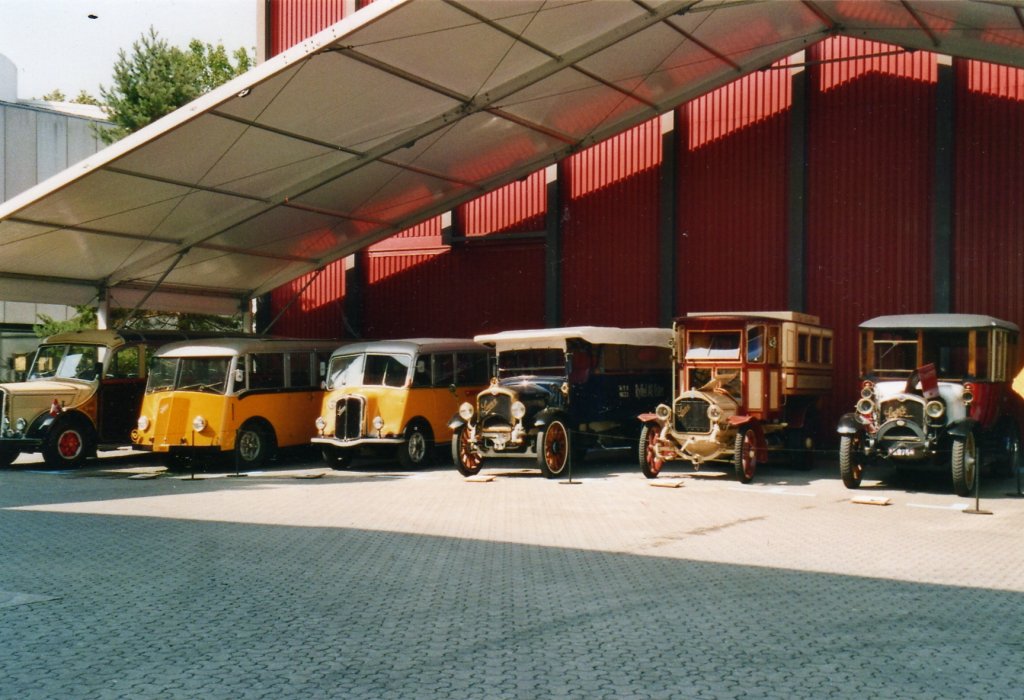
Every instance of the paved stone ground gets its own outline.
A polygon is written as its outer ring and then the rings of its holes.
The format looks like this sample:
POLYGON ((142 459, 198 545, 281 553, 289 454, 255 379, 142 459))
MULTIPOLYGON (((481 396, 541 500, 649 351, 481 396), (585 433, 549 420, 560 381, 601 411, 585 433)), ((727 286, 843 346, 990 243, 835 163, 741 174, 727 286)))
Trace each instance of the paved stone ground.
POLYGON ((0 471, 0 696, 15 698, 963 698, 1020 698, 1024 650, 1024 500, 1006 496, 1017 488, 1013 480, 985 481, 980 505, 993 515, 963 514, 975 501, 952 496, 944 479, 882 474, 858 493, 843 489, 833 463, 806 473, 775 467, 746 487, 723 477, 665 473, 659 480, 679 488, 653 488, 624 453, 591 454, 571 484, 545 480, 513 460, 486 466, 491 482, 466 482, 452 467, 405 473, 386 462, 363 463, 350 472, 331 472, 293 455, 274 470, 235 480, 206 472, 196 479, 166 476, 144 458, 116 456, 76 473, 43 473, 23 457, 20 469, 0 471), (852 504, 859 494, 891 499, 888 506, 852 504))

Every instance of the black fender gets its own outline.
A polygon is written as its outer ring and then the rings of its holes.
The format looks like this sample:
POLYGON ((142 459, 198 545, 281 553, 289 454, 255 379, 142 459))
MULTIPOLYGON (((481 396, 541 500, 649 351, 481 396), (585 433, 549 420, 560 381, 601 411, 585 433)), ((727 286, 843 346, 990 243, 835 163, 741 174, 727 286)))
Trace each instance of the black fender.
POLYGON ((70 420, 95 433, 96 429, 91 419, 85 414, 76 410, 67 410, 57 414, 53 415, 48 412, 42 414, 33 421, 26 432, 27 436, 41 439, 46 436, 53 425, 58 420, 70 420))
POLYGON ((536 415, 532 426, 536 429, 541 429, 546 428, 552 421, 559 420, 566 424, 567 428, 571 430, 575 430, 575 426, 570 423, 568 414, 564 410, 556 408, 549 408, 543 410, 536 415))
POLYGON ((955 421, 948 426, 947 431, 948 435, 955 438, 964 438, 976 428, 978 421, 968 418, 955 421))
POLYGON ((837 426, 837 433, 840 435, 854 435, 862 431, 863 427, 857 418, 856 415, 852 413, 848 413, 841 417, 837 426))

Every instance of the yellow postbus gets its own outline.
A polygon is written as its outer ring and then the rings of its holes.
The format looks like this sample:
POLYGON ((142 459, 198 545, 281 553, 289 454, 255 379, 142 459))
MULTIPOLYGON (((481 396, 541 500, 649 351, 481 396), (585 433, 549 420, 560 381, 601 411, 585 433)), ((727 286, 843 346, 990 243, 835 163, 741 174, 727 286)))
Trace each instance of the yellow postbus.
POLYGON ((473 397, 488 384, 493 349, 467 339, 405 339, 353 343, 337 349, 331 357, 322 412, 316 420, 317 435, 311 441, 320 445, 325 462, 335 468, 345 468, 361 449, 394 454, 404 468, 422 466, 432 459, 435 444, 449 444, 452 432, 447 422, 461 403, 473 397))
POLYGON ((163 347, 153 357, 137 426, 131 437, 135 449, 165 454, 165 464, 173 469, 232 453, 238 470, 260 468, 279 448, 307 444, 314 433, 313 422, 319 414, 323 395, 322 384, 330 355, 341 344, 336 340, 317 340, 241 337, 203 341, 174 343, 163 347))

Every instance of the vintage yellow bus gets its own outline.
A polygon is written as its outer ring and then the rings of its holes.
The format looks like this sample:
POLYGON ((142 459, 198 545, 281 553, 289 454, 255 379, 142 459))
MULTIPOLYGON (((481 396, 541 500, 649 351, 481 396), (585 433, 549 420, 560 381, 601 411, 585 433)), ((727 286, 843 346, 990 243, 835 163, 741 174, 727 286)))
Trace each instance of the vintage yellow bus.
POLYGON ((448 445, 452 434, 448 420, 461 403, 473 397, 488 384, 493 349, 467 339, 406 339, 353 343, 338 349, 331 357, 322 412, 316 420, 317 435, 311 442, 320 445, 325 462, 335 468, 346 468, 361 449, 395 454, 404 468, 421 466, 431 461, 436 443, 448 445))
POLYGON ((336 340, 317 340, 241 337, 205 341, 175 343, 162 347, 150 363, 149 376, 136 429, 132 433, 133 448, 163 454, 168 468, 178 469, 191 464, 204 463, 225 454, 233 454, 236 467, 242 471, 261 467, 279 448, 307 444, 314 433, 313 422, 319 413, 323 395, 322 384, 330 355, 341 344, 336 340))

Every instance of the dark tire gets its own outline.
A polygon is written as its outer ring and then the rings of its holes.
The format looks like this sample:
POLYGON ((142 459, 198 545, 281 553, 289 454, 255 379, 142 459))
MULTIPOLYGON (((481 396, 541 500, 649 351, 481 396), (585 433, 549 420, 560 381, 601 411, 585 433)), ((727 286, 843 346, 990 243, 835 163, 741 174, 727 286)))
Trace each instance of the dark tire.
POLYGON ((571 458, 570 434, 564 423, 559 420, 554 420, 538 434, 536 447, 538 465, 543 475, 547 478, 557 478, 570 466, 571 458))
POLYGON ((406 429, 404 435, 405 441, 398 446, 397 455, 400 465, 406 469, 423 467, 430 463, 434 448, 433 438, 428 428, 419 423, 412 423, 406 429))
POLYGON ((91 453, 95 440, 92 428, 84 426, 84 421, 71 418, 58 418, 50 427, 43 441, 41 449, 44 461, 48 467, 62 469, 70 469, 80 467, 91 453))
POLYGON ((482 467, 482 458, 474 449, 469 440, 469 426, 461 426, 455 430, 451 442, 451 448, 452 460, 461 475, 466 477, 473 476, 479 473, 482 467))
POLYGON ((15 449, 4 449, 0 451, 0 468, 5 468, 10 466, 17 458, 20 454, 20 451, 15 449))
POLYGON ((952 446, 952 480, 955 493, 961 497, 968 497, 973 491, 978 475, 978 453, 974 435, 970 432, 963 438, 954 438, 952 446))
POLYGON ((324 445, 321 449, 321 453, 323 460, 330 468, 341 470, 350 467, 355 455, 355 448, 341 448, 329 445, 324 445))
POLYGON ((757 445, 756 432, 748 427, 742 427, 736 434, 734 446, 733 465, 736 478, 742 483, 750 483, 753 479, 757 465, 757 445))
POLYGON ((257 469, 265 465, 275 451, 275 439, 271 429, 255 421, 249 421, 240 428, 236 437, 235 450, 234 455, 236 468, 241 471, 257 469))
POLYGON ((856 489, 861 485, 863 470, 860 453, 861 435, 844 435, 840 437, 839 458, 840 474, 844 486, 849 489, 856 489))
POLYGON ((641 430, 638 451, 639 465, 645 477, 649 479, 656 479, 662 468, 664 460, 657 454, 656 444, 659 433, 659 427, 655 424, 645 424, 641 430))
POLYGON ((193 465, 192 460, 180 453, 172 453, 168 452, 164 458, 163 462, 165 467, 168 472, 175 473, 186 471, 193 465))

